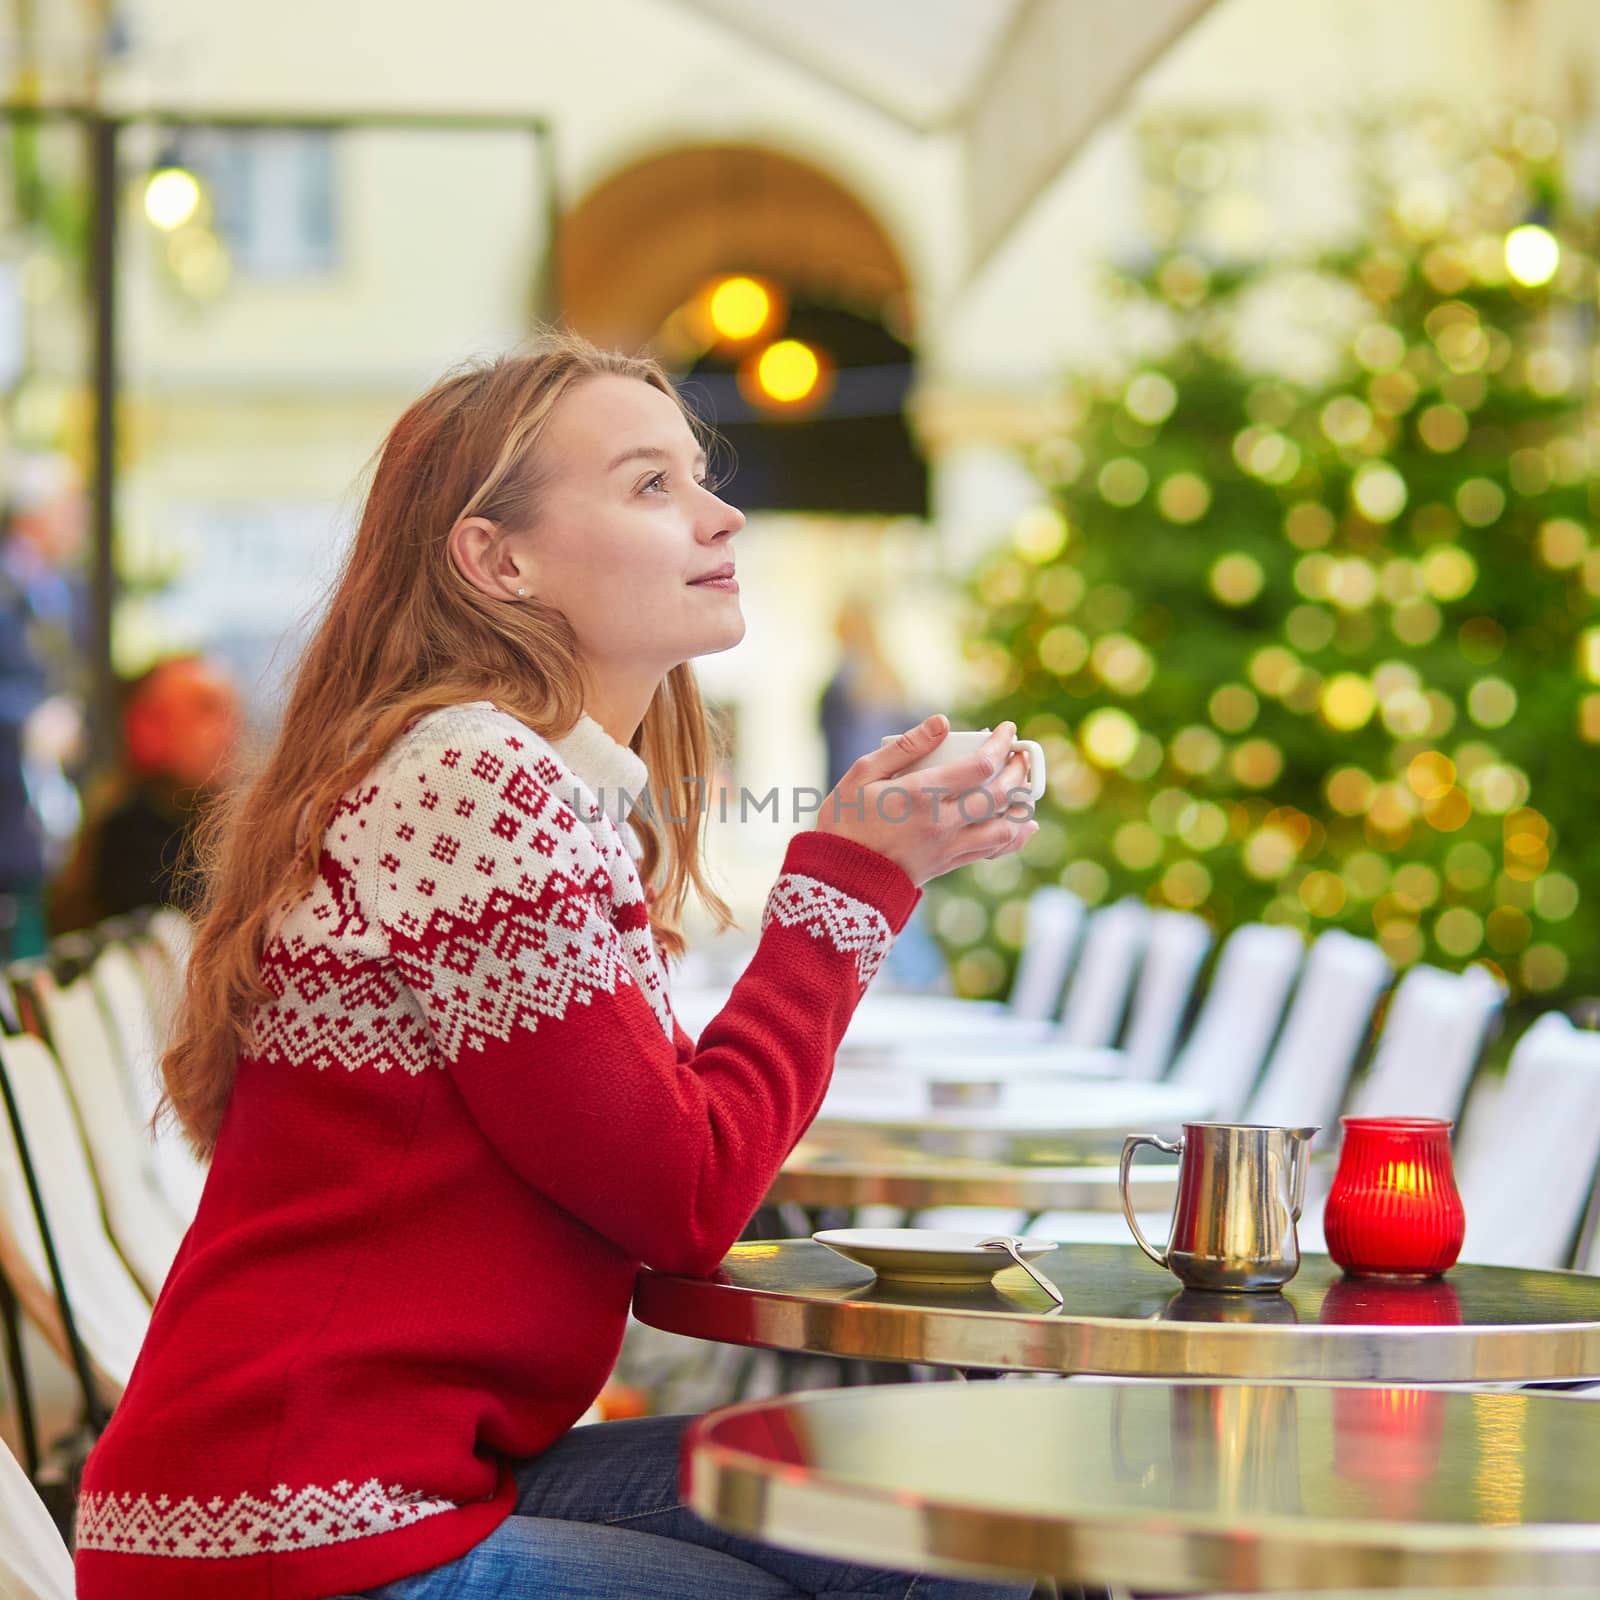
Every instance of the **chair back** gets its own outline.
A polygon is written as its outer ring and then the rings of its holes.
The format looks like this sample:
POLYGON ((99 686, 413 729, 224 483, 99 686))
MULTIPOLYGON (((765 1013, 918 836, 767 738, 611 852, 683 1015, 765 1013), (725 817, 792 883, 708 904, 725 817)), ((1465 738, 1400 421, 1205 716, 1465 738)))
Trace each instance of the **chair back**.
POLYGON ((1253 923, 1235 929, 1222 948, 1198 1016, 1173 1068, 1172 1081, 1212 1093, 1220 1121, 1238 1117, 1254 1086, 1282 1020, 1306 950, 1300 935, 1290 927, 1253 923))
POLYGON ((194 926, 184 914, 174 908, 163 906, 152 911, 147 920, 145 930, 148 937, 162 952, 176 972, 181 975, 186 968, 193 943, 194 926))
POLYGON ((1421 963, 1409 969, 1397 987, 1378 1038, 1369 1070, 1354 1090, 1347 1114, 1366 1117, 1411 1116, 1459 1120, 1468 1087, 1504 1002, 1505 986, 1483 967, 1470 967, 1457 975, 1421 963))
POLYGON ((1147 938, 1152 912, 1143 902, 1128 897, 1088 916, 1082 950, 1066 994, 1058 1036, 1067 1046, 1108 1047, 1117 1041, 1147 938))
POLYGON ((1027 903, 1024 941, 1009 997, 1009 1006, 1014 1016, 1027 1021, 1053 1021, 1060 1006, 1067 977, 1087 913, 1081 898, 1061 885, 1046 885, 1034 890, 1027 903))
POLYGON ((1390 963, 1376 944, 1336 929, 1327 930, 1313 943, 1288 1014, 1260 1082, 1245 1109, 1247 1122, 1292 1126, 1316 1125, 1327 1131, 1334 1124, 1351 1075, 1359 1061, 1376 1005, 1391 977, 1390 963))
POLYGON ((1559 1013, 1547 1013, 1525 1033, 1513 1052, 1492 1128, 1481 1131, 1459 1163, 1457 1177, 1467 1219, 1462 1260, 1534 1268, 1565 1267, 1570 1263, 1600 1162, 1600 1033, 1577 1029, 1559 1013))
POLYGON ((76 1118, 56 1062, 43 1042, 30 1036, 0 1037, 0 1062, 15 1101, 25 1146, 18 1146, 8 1125, 0 1135, 10 1154, 9 1171, 0 1175, 0 1206, 40 1278, 49 1271, 21 1165, 28 1158, 36 1179, 74 1320, 91 1359, 119 1389, 126 1385, 149 1322, 150 1305, 107 1235, 100 1200, 76 1118))
POLYGON ((1134 994, 1123 1046, 1126 1063, 1125 1076, 1134 1079, 1156 1079, 1168 1070, 1193 995, 1196 981, 1212 945, 1212 931, 1204 920, 1187 912, 1164 910, 1152 913, 1142 967, 1134 994))
MULTIPOLYGON (((161 1097, 159 1053, 167 1028, 152 999, 152 983, 166 1004, 176 1004, 176 985, 169 970, 157 969, 149 973, 141 964, 138 950, 115 944, 102 951, 89 970, 89 980, 109 1022, 110 1035, 120 1055, 123 1076, 141 1130, 149 1130, 161 1097)), ((156 1123, 147 1148, 149 1164, 165 1203, 183 1227, 193 1220, 205 1182, 206 1167, 195 1157, 170 1117, 156 1123)))
POLYGON ((0 1443, 0 1594, 7 1600, 71 1600, 75 1592, 73 1561, 59 1532, 24 1471, 5 1445, 0 1443))
POLYGON ((42 973, 33 980, 32 989, 56 1059, 66 1079, 90 1154, 113 1240, 148 1298, 155 1299, 181 1243, 184 1224, 159 1190, 153 1144, 140 1119, 131 1088, 90 978, 86 974, 61 985, 42 973))

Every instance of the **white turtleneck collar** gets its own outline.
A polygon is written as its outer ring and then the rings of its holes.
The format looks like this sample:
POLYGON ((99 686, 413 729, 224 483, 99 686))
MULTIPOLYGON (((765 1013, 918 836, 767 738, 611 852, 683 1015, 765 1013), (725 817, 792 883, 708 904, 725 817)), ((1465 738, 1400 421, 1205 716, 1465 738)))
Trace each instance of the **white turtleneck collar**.
POLYGON ((620 823, 623 819, 621 795, 626 794, 629 809, 645 792, 648 775, 647 764, 635 751, 619 743, 587 713, 580 713, 578 721, 569 732, 558 738, 550 738, 546 741, 573 773, 601 800, 605 813, 620 823))

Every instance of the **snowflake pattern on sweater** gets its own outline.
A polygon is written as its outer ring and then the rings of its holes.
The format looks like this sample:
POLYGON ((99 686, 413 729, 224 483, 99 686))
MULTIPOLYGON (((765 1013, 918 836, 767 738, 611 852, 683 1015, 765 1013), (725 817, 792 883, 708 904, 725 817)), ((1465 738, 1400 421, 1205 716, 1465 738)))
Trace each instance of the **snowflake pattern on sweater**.
POLYGON ((673 1036, 667 977, 651 933, 645 892, 620 829, 590 787, 533 743, 537 737, 492 707, 472 706, 450 714, 447 737, 441 741, 437 716, 420 722, 380 764, 372 779, 341 801, 325 839, 319 880, 281 919, 261 964, 274 998, 255 1019, 254 1043, 260 1056, 293 1064, 418 1072, 550 1020, 632 983, 640 989, 669 1039, 673 1036), (393 969, 375 974, 372 959, 390 956, 393 969))

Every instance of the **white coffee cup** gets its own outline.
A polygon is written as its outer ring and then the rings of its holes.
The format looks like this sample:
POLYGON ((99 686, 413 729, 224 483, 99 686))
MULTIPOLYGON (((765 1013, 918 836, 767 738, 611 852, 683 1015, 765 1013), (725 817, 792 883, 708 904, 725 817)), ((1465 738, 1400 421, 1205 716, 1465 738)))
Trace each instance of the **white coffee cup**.
MULTIPOLYGON (((992 729, 952 731, 928 754, 910 764, 904 771, 916 771, 943 764, 971 755, 994 733, 992 729)), ((1011 746, 1012 753, 1025 752, 1028 760, 1028 796, 1030 803, 1036 802, 1044 795, 1046 788, 1046 774, 1044 754, 1039 741, 1013 738, 1011 746)), ((896 735, 881 740, 882 747, 892 744, 896 735)))

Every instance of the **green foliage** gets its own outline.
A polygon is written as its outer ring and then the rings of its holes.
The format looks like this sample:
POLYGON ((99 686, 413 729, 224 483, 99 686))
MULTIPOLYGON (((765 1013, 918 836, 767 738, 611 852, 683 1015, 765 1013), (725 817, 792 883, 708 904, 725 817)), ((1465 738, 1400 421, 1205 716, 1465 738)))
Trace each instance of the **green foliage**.
POLYGON ((1596 291, 1593 224, 1564 207, 1556 155, 1530 157, 1506 136, 1454 157, 1460 187, 1448 205, 1422 202, 1415 170, 1395 177, 1368 145, 1371 212, 1360 247, 1301 263, 1267 260, 1221 270, 1172 237, 1148 264, 1115 277, 1115 310, 1129 325, 1166 327, 1164 353, 1071 385, 1075 420, 1036 457, 1046 501, 973 576, 975 726, 1010 717, 1047 745, 1052 785, 1025 856, 941 889, 940 927, 958 955, 958 985, 975 994, 1004 989, 1028 888, 1061 880, 1094 901, 1127 893, 1204 914, 1223 930, 1256 918, 1377 937, 1396 963, 1491 961, 1519 992, 1589 989, 1600 924, 1600 832, 1591 823, 1600 780, 1600 554, 1596 372, 1590 347, 1596 291), (1319 359, 1275 370, 1254 351, 1304 347, 1308 331, 1319 359), (1536 278, 1554 240, 1560 261, 1545 282, 1536 278), (1542 230, 1510 237, 1534 209, 1542 230))

